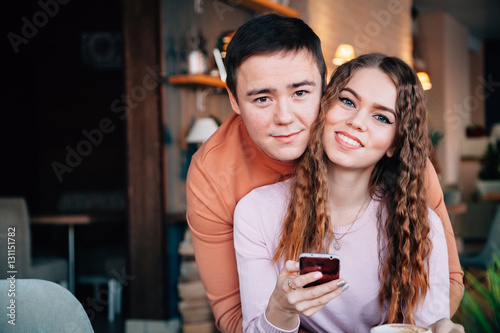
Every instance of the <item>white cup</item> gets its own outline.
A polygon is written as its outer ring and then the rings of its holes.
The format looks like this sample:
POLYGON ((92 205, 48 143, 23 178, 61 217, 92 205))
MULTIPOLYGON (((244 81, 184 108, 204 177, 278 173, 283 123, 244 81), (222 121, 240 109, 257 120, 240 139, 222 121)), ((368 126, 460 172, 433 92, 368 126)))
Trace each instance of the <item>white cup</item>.
POLYGON ((386 324, 381 326, 373 327, 370 331, 370 333, 432 333, 432 329, 413 325, 403 324, 386 324))

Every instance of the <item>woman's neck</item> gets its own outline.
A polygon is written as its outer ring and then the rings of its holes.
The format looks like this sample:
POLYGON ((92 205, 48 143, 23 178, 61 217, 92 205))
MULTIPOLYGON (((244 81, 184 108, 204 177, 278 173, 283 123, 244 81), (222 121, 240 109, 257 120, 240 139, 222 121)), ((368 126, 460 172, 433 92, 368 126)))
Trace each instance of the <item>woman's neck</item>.
POLYGON ((330 163, 328 167, 329 197, 330 212, 332 221, 334 225, 339 226, 350 224, 358 217, 361 217, 368 205, 369 199, 369 182, 372 169, 366 169, 362 170, 356 169, 348 169, 337 166, 330 163))

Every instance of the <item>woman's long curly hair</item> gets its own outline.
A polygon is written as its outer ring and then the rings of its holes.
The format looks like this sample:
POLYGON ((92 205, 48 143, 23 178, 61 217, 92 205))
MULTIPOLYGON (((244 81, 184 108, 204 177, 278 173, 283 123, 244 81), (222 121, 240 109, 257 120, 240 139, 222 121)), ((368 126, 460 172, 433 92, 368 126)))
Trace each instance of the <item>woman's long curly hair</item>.
POLYGON ((393 145, 395 149, 392 157, 384 156, 376 165, 371 175, 369 189, 370 194, 381 201, 380 209, 378 215, 379 238, 384 247, 379 250, 382 288, 379 292, 379 304, 381 308, 385 301, 389 302, 389 322, 403 321, 414 324, 414 312, 419 302, 424 299, 427 291, 428 281, 426 260, 430 254, 432 245, 428 237, 429 231, 428 210, 426 200, 425 173, 430 146, 423 89, 414 71, 402 60, 377 53, 363 55, 340 66, 333 75, 322 99, 320 113, 313 126, 308 148, 298 164, 295 177, 291 189, 291 197, 282 231, 280 242, 274 254, 273 260, 286 259, 297 260, 301 252, 328 252, 333 235, 329 211, 328 193, 327 157, 324 151, 322 140, 326 114, 339 100, 339 94, 348 83, 356 71, 362 68, 375 68, 387 74, 394 82, 397 88, 396 115, 396 132, 393 145), (382 222, 382 211, 384 210, 386 219, 382 222))

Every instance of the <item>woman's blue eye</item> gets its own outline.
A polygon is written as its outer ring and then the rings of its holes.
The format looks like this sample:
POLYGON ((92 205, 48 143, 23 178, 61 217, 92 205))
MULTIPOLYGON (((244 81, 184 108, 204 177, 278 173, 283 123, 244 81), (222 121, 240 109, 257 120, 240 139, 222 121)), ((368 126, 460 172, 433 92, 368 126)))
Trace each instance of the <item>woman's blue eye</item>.
POLYGON ((374 116, 378 121, 389 124, 393 124, 393 122, 390 122, 388 118, 386 116, 382 115, 376 115, 374 116))
POLYGON ((340 101, 346 105, 352 107, 354 107, 355 106, 353 102, 351 100, 347 98, 339 97, 340 101))

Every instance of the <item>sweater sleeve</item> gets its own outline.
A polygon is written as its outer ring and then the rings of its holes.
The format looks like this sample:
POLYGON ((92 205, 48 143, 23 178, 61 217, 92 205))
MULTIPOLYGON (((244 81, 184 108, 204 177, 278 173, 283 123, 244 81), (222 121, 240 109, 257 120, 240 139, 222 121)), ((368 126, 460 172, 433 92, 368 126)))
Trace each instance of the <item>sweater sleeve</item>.
POLYGON ((217 327, 224 332, 242 332, 242 320, 238 279, 233 241, 233 234, 232 215, 226 206, 222 196, 210 174, 205 171, 198 159, 194 158, 189 169, 186 188, 187 200, 187 218, 191 231, 197 266, 214 314, 217 327))
POLYGON ((237 204, 234 216, 234 239, 240 285, 240 292, 243 317, 243 332, 264 332, 269 333, 292 332, 298 332, 299 325, 292 331, 283 330, 271 324, 265 317, 265 312, 271 295, 276 285, 278 273, 271 260, 272 256, 266 243, 266 239, 260 226, 265 216, 265 223, 275 223, 271 214, 266 214, 265 204, 263 199, 253 190, 237 204))
POLYGON ((440 319, 445 318, 450 318, 450 286, 448 262, 448 256, 445 232, 437 214, 429 209, 430 230, 429 237, 432 243, 432 249, 428 264, 428 287, 426 296, 424 300, 417 309, 415 316, 416 325, 428 326, 440 319))

